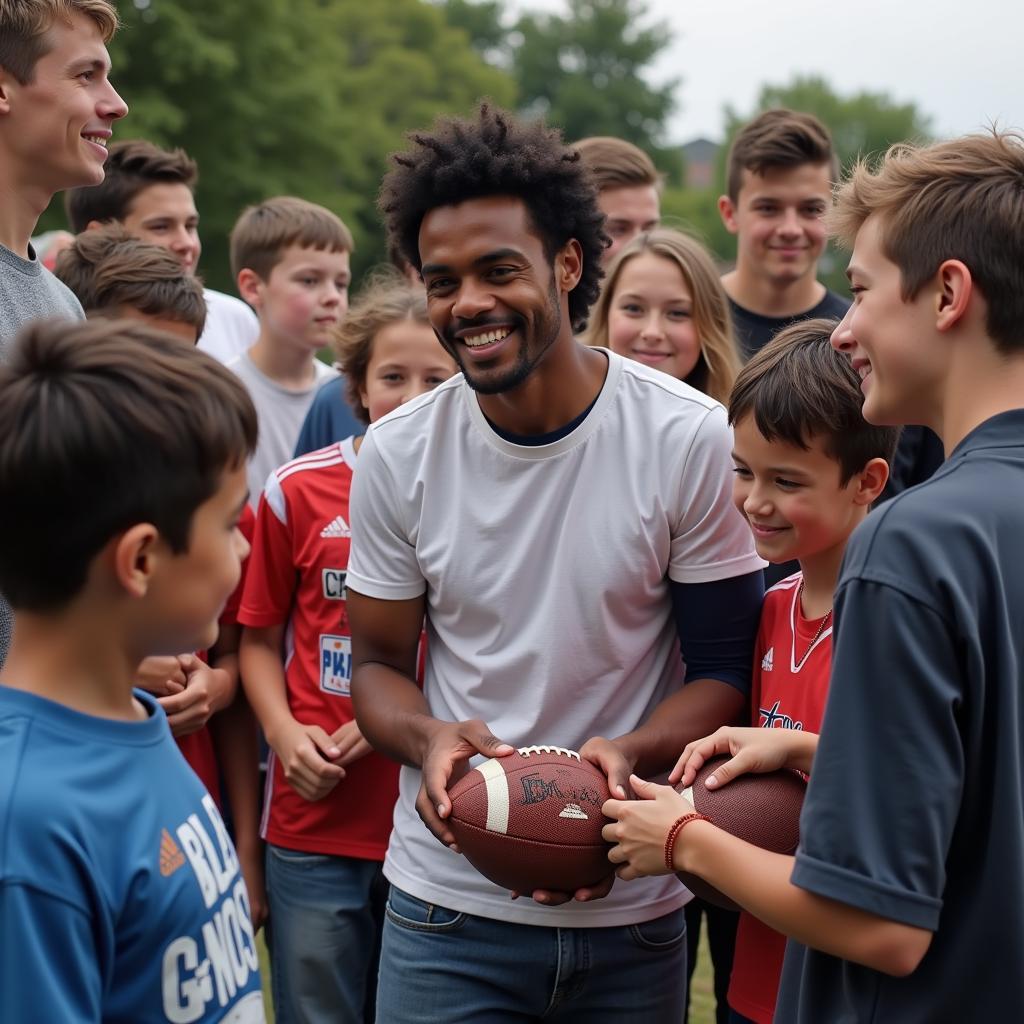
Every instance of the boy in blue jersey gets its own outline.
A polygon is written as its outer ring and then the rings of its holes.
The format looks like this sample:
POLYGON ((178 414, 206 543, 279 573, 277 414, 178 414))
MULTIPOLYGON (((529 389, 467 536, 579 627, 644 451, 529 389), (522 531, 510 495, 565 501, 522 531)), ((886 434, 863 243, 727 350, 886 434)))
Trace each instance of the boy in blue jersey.
POLYGON ((264 1013, 248 897, 235 851, 214 802, 180 755, 157 700, 132 687, 142 657, 206 648, 217 638, 217 617, 236 584, 247 545, 235 527, 247 498, 245 463, 256 441, 256 414, 242 384, 216 361, 151 328, 127 320, 76 324, 43 322, 23 332, 0 371, 0 532, 20 543, 0 546, 0 587, 17 613, 14 634, 0 681, 0 1019, 9 1024, 24 1022, 263 1022, 264 1013))

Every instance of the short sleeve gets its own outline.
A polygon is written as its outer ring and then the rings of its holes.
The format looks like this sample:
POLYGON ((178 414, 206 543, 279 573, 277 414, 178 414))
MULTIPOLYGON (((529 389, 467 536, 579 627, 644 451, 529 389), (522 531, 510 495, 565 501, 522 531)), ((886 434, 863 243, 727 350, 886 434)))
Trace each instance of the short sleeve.
POLYGON ((751 573, 763 568, 765 564, 756 554, 750 529, 732 503, 732 433, 727 423, 724 408, 716 405, 704 417, 692 441, 681 468, 679 503, 681 513, 673 525, 668 578, 681 583, 700 583, 751 573))
POLYGON ((389 467, 376 444, 375 433, 372 428, 365 437, 359 452, 358 467, 354 473, 350 504, 350 521, 352 537, 347 580, 347 588, 363 595, 384 600, 409 600, 425 593, 426 583, 419 565, 414 544, 406 527, 400 500, 389 467))
POLYGON ((89 919, 81 908, 35 888, 14 883, 0 885, 0 1008, 0 1021, 14 1021, 26 1019, 80 1024, 101 1021, 103 982, 99 956, 89 919))
POLYGON ((801 840, 791 881, 802 888, 895 921, 930 930, 937 929, 945 884, 945 866, 959 810, 964 782, 964 751, 957 723, 962 697, 954 629, 933 608, 895 586, 853 577, 837 593, 832 679, 822 730, 801 820, 801 840))
POLYGON ((287 621, 291 611, 296 586, 297 572, 294 562, 292 528, 287 513, 286 498, 276 475, 272 473, 259 501, 241 605, 238 614, 238 620, 242 625, 259 628, 283 624, 287 621))

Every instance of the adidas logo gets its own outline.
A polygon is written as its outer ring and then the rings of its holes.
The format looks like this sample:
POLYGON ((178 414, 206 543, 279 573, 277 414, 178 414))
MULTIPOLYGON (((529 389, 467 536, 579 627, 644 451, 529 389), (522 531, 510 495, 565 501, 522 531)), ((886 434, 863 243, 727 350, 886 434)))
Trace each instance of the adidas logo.
POLYGON ((564 818, 569 818, 581 820, 589 820, 587 815, 577 803, 570 802, 566 804, 565 808, 560 812, 559 817, 564 818))
POLYGON ((160 872, 163 877, 168 877, 185 864, 185 856, 170 834, 167 829, 163 829, 161 834, 160 855, 160 872))
POLYGON ((770 648, 764 656, 761 662, 761 670, 765 672, 771 672, 773 669, 773 662, 774 648, 770 648))
POLYGON ((326 526, 321 532, 320 536, 323 538, 342 538, 351 536, 351 532, 349 527, 342 516, 338 515, 335 519, 326 526))

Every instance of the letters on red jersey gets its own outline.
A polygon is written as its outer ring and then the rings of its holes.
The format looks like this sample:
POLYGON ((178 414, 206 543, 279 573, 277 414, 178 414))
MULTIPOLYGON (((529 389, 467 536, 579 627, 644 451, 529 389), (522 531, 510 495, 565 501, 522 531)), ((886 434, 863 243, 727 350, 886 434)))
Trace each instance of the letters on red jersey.
MULTIPOLYGON (((816 636, 821 620, 809 621, 803 618, 798 599, 802 575, 798 573, 781 581, 766 593, 758 633, 752 677, 752 725, 768 728, 795 728, 819 733, 826 703, 831 664, 832 622, 816 636)), ((737 1012, 759 1024, 772 1024, 785 949, 786 938, 743 911, 739 922, 728 1002, 737 1012)))
MULTIPOLYGON (((271 475, 259 502, 253 546, 238 620, 246 627, 265 627, 286 624, 285 676, 290 711, 298 722, 320 725, 329 735, 354 718, 350 695, 351 671, 351 641, 347 615, 345 582, 350 548, 349 501, 355 454, 352 438, 288 462, 271 475)), ((346 767, 347 776, 323 800, 308 802, 290 787, 273 751, 268 762, 267 789, 261 833, 272 844, 302 851, 382 860, 386 849, 398 787, 398 765, 374 752, 346 767)))

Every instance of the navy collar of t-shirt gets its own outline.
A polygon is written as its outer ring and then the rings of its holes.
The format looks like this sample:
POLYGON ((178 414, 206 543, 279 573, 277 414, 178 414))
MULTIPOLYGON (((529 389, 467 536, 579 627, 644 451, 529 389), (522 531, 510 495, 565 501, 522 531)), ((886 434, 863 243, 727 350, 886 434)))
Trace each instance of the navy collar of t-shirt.
POLYGON ((488 424, 495 433, 506 442, 522 446, 541 446, 555 443, 568 435, 581 425, 593 408, 601 394, 600 390, 592 402, 576 417, 568 423, 550 432, 537 435, 522 435, 509 432, 499 427, 484 414, 488 424))

